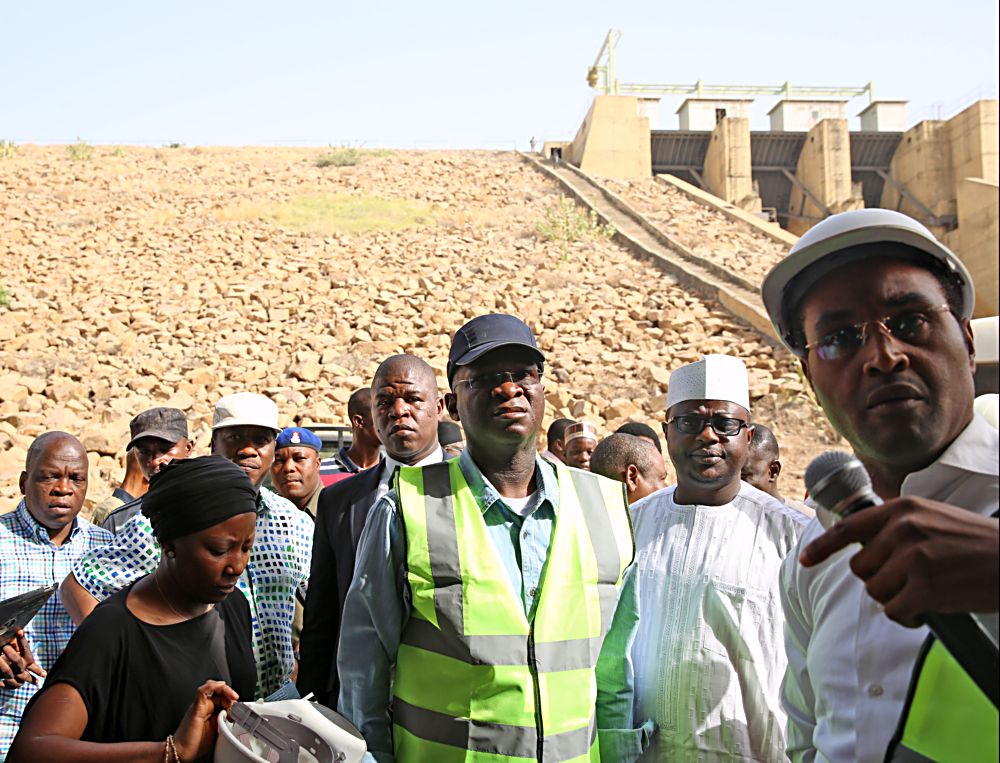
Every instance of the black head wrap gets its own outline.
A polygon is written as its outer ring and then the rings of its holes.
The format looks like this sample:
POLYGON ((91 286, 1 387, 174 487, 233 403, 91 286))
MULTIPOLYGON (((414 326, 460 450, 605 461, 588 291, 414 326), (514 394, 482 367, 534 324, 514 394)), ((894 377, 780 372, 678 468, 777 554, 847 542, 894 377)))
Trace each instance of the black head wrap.
POLYGON ((160 543, 168 542, 218 524, 238 514, 257 512, 257 495, 252 483, 244 471, 222 456, 212 455, 188 459, 174 460, 151 477, 149 491, 142 497, 141 510, 150 520, 154 535, 160 543))

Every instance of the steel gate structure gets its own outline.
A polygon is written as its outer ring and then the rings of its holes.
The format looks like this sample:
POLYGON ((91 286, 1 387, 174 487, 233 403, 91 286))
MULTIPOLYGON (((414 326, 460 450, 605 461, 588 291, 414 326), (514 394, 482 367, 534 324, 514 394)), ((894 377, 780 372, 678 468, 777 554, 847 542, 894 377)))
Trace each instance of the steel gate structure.
MULTIPOLYGON (((801 184, 796 177, 799 156, 808 134, 803 132, 753 131, 751 135, 751 169, 764 209, 771 210, 784 227, 795 214, 789 207, 793 185, 798 185, 805 196, 815 199, 810 191, 801 184)), ((926 224, 947 226, 955 222, 936 216, 916 199, 900 184, 891 177, 890 170, 891 161, 902 137, 902 132, 850 132, 852 180, 860 185, 865 207, 879 207, 887 183, 906 199, 923 210, 926 224)), ((654 174, 671 174, 707 190, 701 174, 712 133, 708 131, 651 130, 652 170, 654 174)))

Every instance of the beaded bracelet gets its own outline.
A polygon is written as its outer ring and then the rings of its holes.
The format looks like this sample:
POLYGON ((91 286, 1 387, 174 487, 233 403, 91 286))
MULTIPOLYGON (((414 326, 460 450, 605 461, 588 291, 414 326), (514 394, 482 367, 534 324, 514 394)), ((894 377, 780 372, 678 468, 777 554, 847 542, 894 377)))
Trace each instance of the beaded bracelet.
POLYGON ((172 735, 168 735, 165 742, 164 749, 164 763, 182 763, 182 762, 176 750, 172 735))

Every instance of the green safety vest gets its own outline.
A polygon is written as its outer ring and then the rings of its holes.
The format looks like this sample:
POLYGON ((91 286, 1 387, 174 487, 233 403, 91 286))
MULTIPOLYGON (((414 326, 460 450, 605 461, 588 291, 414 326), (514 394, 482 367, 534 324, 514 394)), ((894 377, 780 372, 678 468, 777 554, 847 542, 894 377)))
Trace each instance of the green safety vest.
POLYGON ((412 612, 402 631, 393 684, 392 716, 395 759, 403 763, 499 763, 503 761, 536 761, 540 763, 600 761, 595 716, 597 659, 614 615, 623 574, 634 558, 634 539, 622 484, 557 464, 559 502, 540 593, 532 620, 526 616, 520 593, 515 590, 491 538, 482 511, 456 460, 423 467, 400 467, 394 482, 407 540, 407 577, 412 595, 412 612))
POLYGON ((896 734, 888 749, 886 760, 905 763, 976 763, 980 761, 995 763, 998 759, 998 725, 1000 721, 997 708, 974 682, 944 646, 931 635, 923 645, 914 670, 906 702, 896 734))

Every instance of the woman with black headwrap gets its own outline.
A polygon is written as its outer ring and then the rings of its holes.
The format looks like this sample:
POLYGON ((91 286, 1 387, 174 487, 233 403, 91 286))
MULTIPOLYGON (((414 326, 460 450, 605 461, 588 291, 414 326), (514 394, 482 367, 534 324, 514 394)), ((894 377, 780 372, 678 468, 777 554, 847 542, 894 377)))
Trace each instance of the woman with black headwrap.
POLYGON ((80 626, 27 709, 7 759, 11 763, 19 761, 149 761, 153 763, 210 759, 216 732, 216 716, 219 708, 227 708, 241 696, 252 700, 257 673, 251 647, 250 612, 246 597, 236 587, 254 541, 256 492, 242 469, 218 455, 171 462, 152 478, 142 505, 163 551, 157 570, 104 601, 80 626))

